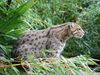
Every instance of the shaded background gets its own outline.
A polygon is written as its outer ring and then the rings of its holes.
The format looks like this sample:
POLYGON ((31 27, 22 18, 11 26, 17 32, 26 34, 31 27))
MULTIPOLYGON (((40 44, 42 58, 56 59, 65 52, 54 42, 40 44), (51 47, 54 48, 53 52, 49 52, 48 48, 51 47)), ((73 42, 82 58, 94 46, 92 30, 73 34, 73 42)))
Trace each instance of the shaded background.
POLYGON ((79 23, 82 27, 84 30, 86 34, 85 35, 82 39, 77 39, 73 38, 69 40, 66 42, 67 44, 63 53, 64 56, 67 57, 71 57, 83 54, 89 55, 93 57, 93 58, 97 58, 100 59, 100 1, 98 0, 38 0, 34 1, 28 0, 0 0, 0 52, 2 56, 6 56, 6 58, 10 58, 10 54, 9 54, 12 48, 12 46, 16 40, 18 36, 19 36, 24 32, 31 29, 43 29, 49 27, 49 26, 63 23, 68 22, 70 21, 79 23), (4 54, 4 55, 2 54, 3 52, 4 54))

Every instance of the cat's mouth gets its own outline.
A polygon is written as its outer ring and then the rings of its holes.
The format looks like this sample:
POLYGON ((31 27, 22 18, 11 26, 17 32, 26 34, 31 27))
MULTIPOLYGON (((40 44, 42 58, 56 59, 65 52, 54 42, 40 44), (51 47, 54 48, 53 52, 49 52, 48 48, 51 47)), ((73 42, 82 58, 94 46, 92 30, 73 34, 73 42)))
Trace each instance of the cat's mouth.
POLYGON ((82 34, 77 34, 73 36, 77 38, 82 38, 84 35, 84 33, 80 33, 82 34))

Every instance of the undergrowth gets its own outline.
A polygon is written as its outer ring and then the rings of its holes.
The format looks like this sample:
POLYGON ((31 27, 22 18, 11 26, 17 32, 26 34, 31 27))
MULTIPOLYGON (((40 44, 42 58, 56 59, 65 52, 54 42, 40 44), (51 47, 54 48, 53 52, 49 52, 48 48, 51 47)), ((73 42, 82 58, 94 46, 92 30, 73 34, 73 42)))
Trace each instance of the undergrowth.
POLYGON ((94 71, 90 69, 88 65, 95 65, 93 64, 97 65, 96 64, 93 60, 94 59, 84 56, 79 56, 72 58, 64 58, 62 55, 61 58, 48 58, 42 59, 44 58, 34 59, 29 58, 31 59, 29 63, 29 61, 24 61, 24 62, 22 61, 18 64, 14 64, 10 63, 13 61, 11 59, 11 61, 7 60, 9 61, 8 63, 6 59, 5 65, 4 62, 1 64, 0 65, 0 73, 4 75, 23 75, 27 74, 32 75, 94 75, 94 71), (15 67, 20 65, 27 65, 30 70, 31 71, 29 71, 23 67, 24 70, 18 69, 15 67))
POLYGON ((67 44, 65 48, 63 53, 64 57, 62 55, 62 57, 58 59, 54 59, 50 58, 51 59, 45 59, 48 61, 44 61, 40 62, 40 61, 36 59, 32 59, 31 63, 27 62, 29 61, 21 62, 30 66, 31 71, 29 73, 33 74, 34 75, 74 75, 91 75, 94 73, 93 72, 88 66, 88 64, 95 64, 92 58, 89 58, 85 56, 77 56, 82 54, 86 54, 90 57, 91 56, 95 58, 100 59, 100 45, 99 47, 100 41, 100 1, 98 0, 0 0, 0 75, 25 75, 24 72, 16 68, 17 65, 21 65, 19 64, 13 64, 11 63, 13 60, 10 53, 13 47, 13 45, 16 41, 17 37, 21 35, 22 33, 31 29, 44 29, 52 25, 60 24, 63 23, 68 22, 70 21, 79 23, 82 27, 86 33, 83 39, 74 39, 69 40, 66 42, 67 44), (73 57, 71 56, 76 56, 78 57, 70 58, 66 58, 69 57, 73 57), (6 3, 8 2, 6 1, 12 1, 10 2, 6 3))

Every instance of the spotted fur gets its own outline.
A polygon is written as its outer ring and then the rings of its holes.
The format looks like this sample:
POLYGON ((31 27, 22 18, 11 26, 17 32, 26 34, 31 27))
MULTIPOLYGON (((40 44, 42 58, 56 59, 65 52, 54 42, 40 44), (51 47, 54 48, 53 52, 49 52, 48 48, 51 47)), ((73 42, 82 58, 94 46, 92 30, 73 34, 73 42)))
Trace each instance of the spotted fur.
POLYGON ((25 60, 27 59, 29 55, 34 55, 36 58, 41 57, 41 52, 40 54, 41 49, 44 49, 49 51, 49 50, 52 52, 48 52, 46 55, 46 57, 58 57, 60 56, 62 52, 66 42, 69 38, 74 37, 78 38, 82 38, 84 34, 84 32, 81 27, 77 24, 72 22, 68 22, 66 23, 50 27, 46 29, 40 30, 31 30, 27 32, 26 32, 18 38, 16 45, 15 44, 14 48, 12 52, 12 57, 18 60, 21 59, 25 59, 25 60))

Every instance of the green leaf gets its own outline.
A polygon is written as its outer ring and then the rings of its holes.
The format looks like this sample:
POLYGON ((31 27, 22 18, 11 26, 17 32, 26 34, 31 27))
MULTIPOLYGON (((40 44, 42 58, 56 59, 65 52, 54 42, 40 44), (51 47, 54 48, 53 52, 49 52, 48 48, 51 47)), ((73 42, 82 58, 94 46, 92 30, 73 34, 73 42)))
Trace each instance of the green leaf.
POLYGON ((28 1, 19 7, 15 10, 11 10, 5 18, 5 20, 1 20, 0 23, 0 32, 6 33, 11 30, 17 27, 17 28, 21 26, 18 25, 23 22, 22 21, 21 18, 24 13, 28 10, 30 9, 28 8, 31 8, 34 4, 35 3, 34 0, 30 0, 28 1))

